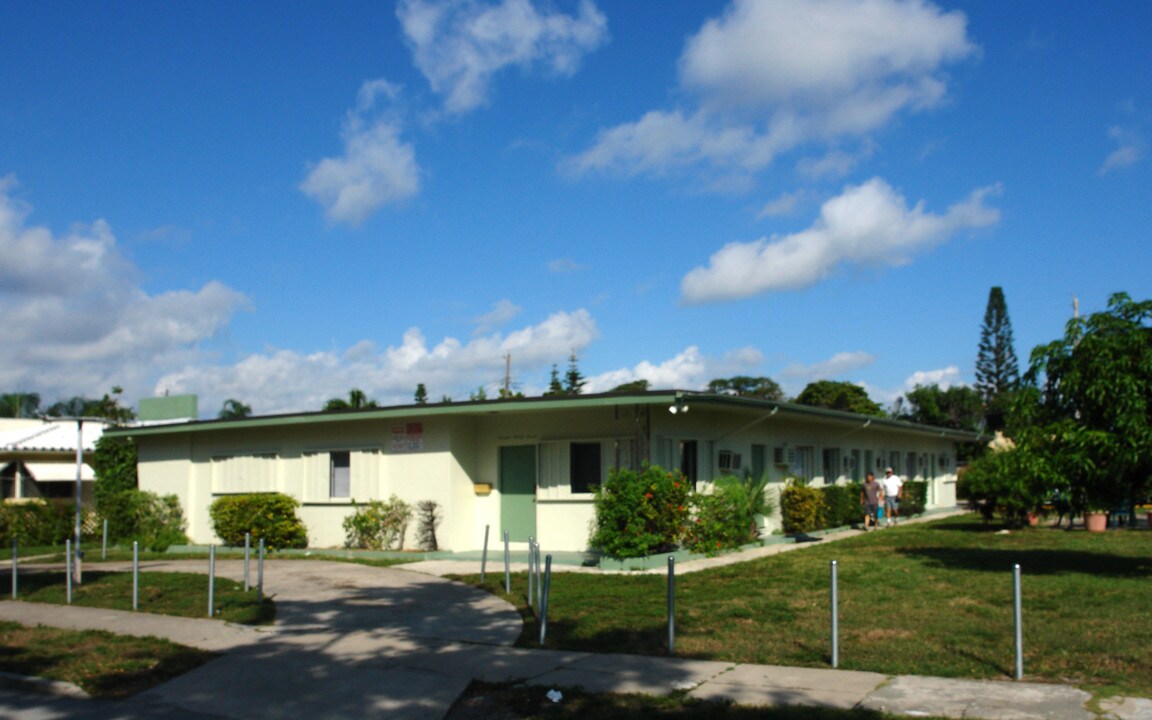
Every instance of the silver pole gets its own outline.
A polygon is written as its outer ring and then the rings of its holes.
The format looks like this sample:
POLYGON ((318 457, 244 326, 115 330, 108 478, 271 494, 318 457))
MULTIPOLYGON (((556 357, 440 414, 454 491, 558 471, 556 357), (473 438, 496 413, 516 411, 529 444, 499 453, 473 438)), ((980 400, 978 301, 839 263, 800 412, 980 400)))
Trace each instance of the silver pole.
POLYGON ((485 530, 482 555, 481 574, 481 583, 485 582, 486 574, 486 566, 489 532, 489 525, 485 525, 485 530))
POLYGON ((214 580, 216 547, 214 544, 210 546, 209 571, 208 602, 208 617, 214 617, 214 580))
POLYGON ((244 592, 247 593, 250 588, 250 570, 249 572, 250 560, 251 534, 246 532, 245 537, 244 560, 244 592))
POLYGON ((139 571, 139 552, 138 541, 133 541, 133 601, 132 608, 134 611, 138 609, 139 571))
POLYGON ((503 534, 504 550, 504 561, 505 589, 506 593, 510 593, 510 564, 509 541, 509 533, 506 529, 503 534))
POLYGON ((540 628, 539 637, 539 643, 542 647, 545 643, 547 628, 547 616, 549 600, 551 565, 552 557, 549 553, 545 558, 544 588, 541 603, 540 628))
POLYGON ((12 599, 17 599, 18 593, 18 542, 17 538, 13 537, 12 544, 12 599))
POLYGON ((1021 566, 1015 563, 1013 572, 1014 584, 1014 610, 1015 632, 1015 678, 1020 681, 1023 677, 1023 650, 1022 625, 1021 580, 1021 566))
POLYGON ((533 550, 535 541, 534 537, 530 537, 528 543, 528 569, 527 578, 528 582, 527 599, 528 605, 531 609, 534 605, 534 566, 533 562, 534 554, 533 550))
POLYGON ((107 558, 108 525, 108 520, 104 518, 103 522, 102 545, 102 560, 106 560, 107 558))
POLYGON ((537 607, 541 607, 543 602, 543 587, 541 565, 541 550, 540 545, 537 541, 534 548, 534 560, 536 575, 537 607))
POLYGON ((831 659, 833 668, 839 668, 839 662, 838 593, 838 562, 835 560, 831 560, 831 597, 830 601, 831 607, 831 644, 832 648, 831 659))
POLYGON ((258 570, 257 574, 258 592, 258 599, 263 599, 263 575, 265 551, 265 546, 264 539, 260 538, 258 546, 258 570))
POLYGON ((81 535, 82 527, 81 510, 82 488, 83 440, 83 418, 77 418, 76 484, 75 489, 75 499, 76 503, 75 514, 75 545, 76 561, 75 566, 76 580, 78 584, 82 582, 81 551, 81 535))
POLYGON ((675 559, 673 555, 669 555, 668 559, 667 592, 667 615, 668 637, 668 651, 669 655, 675 655, 675 559))
POLYGON ((71 605, 72 601, 72 547, 71 538, 66 541, 66 588, 67 604, 71 605))

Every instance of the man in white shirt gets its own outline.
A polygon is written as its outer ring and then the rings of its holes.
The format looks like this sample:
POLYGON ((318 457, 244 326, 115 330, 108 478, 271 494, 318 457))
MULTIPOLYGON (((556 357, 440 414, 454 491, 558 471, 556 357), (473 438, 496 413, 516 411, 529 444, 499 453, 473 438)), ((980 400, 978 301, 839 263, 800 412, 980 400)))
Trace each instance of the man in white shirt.
POLYGON ((903 482, 900 477, 894 474, 893 468, 889 467, 885 469, 885 476, 882 483, 885 499, 885 518, 888 525, 897 523, 899 502, 902 497, 902 490, 903 482))

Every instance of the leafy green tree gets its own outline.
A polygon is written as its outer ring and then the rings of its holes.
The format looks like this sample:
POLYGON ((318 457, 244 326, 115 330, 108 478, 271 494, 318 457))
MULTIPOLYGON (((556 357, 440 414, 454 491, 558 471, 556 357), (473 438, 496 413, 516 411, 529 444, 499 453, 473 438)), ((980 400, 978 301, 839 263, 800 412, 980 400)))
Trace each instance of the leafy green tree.
POLYGON ((122 387, 116 386, 99 400, 91 400, 78 395, 66 400, 57 402, 48 408, 45 415, 59 417, 88 417, 103 418, 120 425, 135 419, 136 415, 133 409, 120 405, 120 397, 123 392, 122 387))
POLYGON ((427 404, 428 398, 427 391, 424 383, 419 383, 415 391, 414 398, 414 403, 421 405, 427 404))
POLYGON ((1003 430, 1006 414, 1011 404, 1012 394, 1019 384, 1020 377, 1011 324, 1002 287, 997 286, 991 288, 983 321, 976 365, 976 388, 985 406, 987 426, 991 430, 1003 430))
POLYGON ((1110 297, 1107 310, 1068 321, 1064 337, 1035 349, 1011 418, 1019 449, 1038 458, 1031 464, 1058 468, 1067 480, 1074 508, 1107 510, 1127 501, 1146 499, 1152 473, 1152 300, 1136 302, 1123 292, 1110 297))
POLYGON ((945 390, 935 384, 925 386, 917 385, 914 390, 906 393, 907 408, 901 417, 915 423, 960 430, 973 431, 978 430, 984 418, 984 407, 980 394, 973 388, 966 386, 952 386, 945 390))
POLYGON ((365 392, 357 387, 349 391, 347 400, 340 398, 333 398, 328 400, 323 409, 325 411, 334 411, 354 409, 366 409, 379 407, 377 401, 368 398, 365 392))
POLYGON ((759 398, 772 401, 783 401, 785 397, 782 388, 772 378, 764 377, 735 376, 727 379, 722 378, 711 380, 708 385, 708 391, 717 394, 723 394, 759 398))
POLYGON ((482 384, 474 391, 470 393, 469 397, 470 401, 486 401, 488 398, 486 389, 482 384))
POLYGON ((573 352, 569 357, 569 364, 564 379, 563 393, 570 395, 577 395, 582 393, 586 380, 580 372, 577 366, 577 356, 573 352))
POLYGON ((609 392, 646 392, 649 388, 649 381, 645 379, 638 379, 633 381, 616 386, 609 392))
POLYGON ((39 394, 35 393, 13 392, 0 395, 0 417, 11 418, 35 418, 39 414, 41 398, 39 394))
POLYGON ((884 412, 878 404, 871 400, 864 388, 853 383, 842 381, 821 380, 810 383, 794 401, 801 404, 873 416, 883 416, 884 412))
POLYGON ((224 402, 218 415, 218 419, 228 420, 241 419, 250 417, 252 413, 252 407, 236 399, 229 399, 224 402))
POLYGON ((97 510, 102 511, 104 505, 112 496, 125 491, 138 489, 137 467, 138 463, 137 447, 132 439, 125 437, 111 437, 103 434, 96 442, 92 463, 96 478, 94 489, 97 510))

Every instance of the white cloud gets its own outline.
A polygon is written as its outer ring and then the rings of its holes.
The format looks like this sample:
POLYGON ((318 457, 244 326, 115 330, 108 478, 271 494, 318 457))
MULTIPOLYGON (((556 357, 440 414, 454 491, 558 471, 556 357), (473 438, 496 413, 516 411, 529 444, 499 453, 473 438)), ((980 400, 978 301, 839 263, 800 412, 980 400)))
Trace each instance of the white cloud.
POLYGON ((390 203, 400 202, 417 194, 420 189, 420 171, 416 161, 414 146, 400 140, 402 128, 399 118, 374 114, 378 97, 395 100, 399 88, 383 80, 366 81, 358 94, 357 107, 346 116, 343 132, 344 152, 343 156, 324 158, 312 168, 300 186, 300 190, 323 206, 329 219, 334 222, 358 225, 379 208, 390 203))
POLYGON ((957 366, 953 365, 945 368, 925 371, 916 371, 905 380, 903 392, 914 390, 918 386, 924 386, 937 385, 942 389, 946 390, 952 387, 967 385, 963 381, 961 373, 957 366))
POLYGON ((962 229, 981 227, 999 222, 999 211, 984 205, 985 197, 998 191, 996 187, 978 189, 964 201, 952 206, 943 216, 925 212, 923 200, 910 209, 905 199, 881 178, 874 178, 861 185, 846 187, 842 194, 825 202, 816 221, 809 229, 783 237, 762 238, 753 242, 728 244, 711 256, 708 266, 694 268, 681 281, 681 292, 684 302, 692 303, 737 299, 766 292, 806 287, 824 279, 842 264, 877 265, 898 265, 907 263, 915 252, 940 243, 962 229))
POLYGON ((556 75, 571 76, 577 69, 583 55, 597 48, 606 38, 606 19, 590 0, 583 0, 575 16, 536 8, 529 0, 503 0, 495 5, 477 0, 405 0, 397 6, 397 14, 414 55, 414 61, 435 92, 445 97, 445 107, 451 113, 462 113, 486 103, 489 84, 493 76, 509 67, 529 68, 539 64, 556 75))
POLYGON ((809 383, 818 380, 842 378, 845 374, 857 369, 870 366, 875 362, 875 356, 862 351, 853 352, 840 352, 827 360, 810 365, 795 364, 785 367, 779 374, 781 380, 791 386, 796 386, 800 389, 809 383))
POLYGON ((1098 172, 1102 175, 1137 163, 1142 158, 1147 145, 1142 136, 1134 130, 1113 125, 1108 131, 1108 137, 1119 146, 1105 158, 1098 172))
POLYGON ((229 397, 241 398, 258 414, 319 410, 328 398, 346 395, 350 388, 358 387, 383 404, 411 403, 416 384, 424 383, 432 399, 447 395, 463 400, 477 385, 494 386, 504 373, 504 355, 511 354, 514 375, 520 376, 549 367, 553 362, 586 348, 599 334, 595 321, 585 309, 556 313, 539 323, 502 335, 497 333, 475 338, 466 343, 448 336, 432 347, 418 328, 409 328, 398 344, 380 350, 368 342, 359 343, 343 352, 298 353, 287 349, 252 355, 233 365, 193 364, 164 376, 156 383, 155 392, 197 393, 206 412, 218 407, 229 397))
POLYGON ((149 295, 139 286, 138 269, 122 255, 109 225, 102 220, 74 227, 66 236, 55 236, 50 229, 25 223, 32 208, 11 196, 17 184, 11 176, 0 179, 0 298, 0 315, 5 321, 5 337, 0 346, 0 387, 38 391, 48 401, 75 395, 98 396, 117 384, 125 388, 128 397, 138 396, 159 372, 200 355, 199 345, 226 327, 234 313, 249 307, 246 296, 218 282, 209 282, 198 290, 181 290, 149 295))
POLYGON ((570 258, 559 258, 548 261, 547 265, 547 269, 554 274, 569 274, 579 272, 587 268, 587 265, 578 262, 570 258))
POLYGON ((786 216, 792 214, 807 197, 808 193, 803 190, 798 190, 790 193, 784 193, 765 204, 757 215, 757 219, 763 219, 767 217, 773 217, 786 216))
POLYGON ((739 374, 745 374, 763 363, 764 357, 760 351, 749 347, 732 351, 718 358, 703 355, 697 346, 690 346, 672 358, 656 363, 644 360, 631 368, 623 368, 611 371, 589 378, 584 391, 590 393, 606 392, 617 386, 641 379, 648 380, 650 389, 674 389, 703 390, 712 379, 739 374))
POLYGON ((662 174, 672 169, 701 165, 752 171, 766 167, 780 153, 812 141, 835 143, 842 139, 863 137, 889 123, 898 113, 919 111, 940 104, 947 92, 942 67, 971 55, 977 49, 966 37, 966 17, 960 12, 945 12, 924 0, 735 0, 719 18, 710 20, 687 42, 679 63, 680 84, 692 105, 687 109, 650 111, 640 119, 601 132, 592 148, 565 163, 565 169, 576 174, 591 171, 662 174))
POLYGON ((474 319, 477 326, 473 335, 479 335, 487 333, 496 328, 502 327, 522 312, 523 308, 516 305, 506 298, 495 303, 491 311, 474 319))

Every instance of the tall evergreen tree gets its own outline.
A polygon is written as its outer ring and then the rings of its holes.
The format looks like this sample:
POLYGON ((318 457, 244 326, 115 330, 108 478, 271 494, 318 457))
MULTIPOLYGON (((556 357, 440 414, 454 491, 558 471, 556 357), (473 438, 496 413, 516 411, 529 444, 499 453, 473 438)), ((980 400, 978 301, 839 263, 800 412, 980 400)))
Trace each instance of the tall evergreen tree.
POLYGON ((975 387, 984 403, 988 430, 1003 429, 1005 416, 1013 393, 1019 385, 1020 377, 1017 357, 1014 348, 1013 334, 1003 291, 1000 286, 991 287, 981 333, 976 368, 976 380, 975 387))
POLYGON ((417 387, 414 394, 414 402, 421 405, 426 404, 428 398, 426 388, 424 383, 418 383, 417 387))
POLYGON ((543 394, 546 396, 551 396, 565 394, 565 391, 560 379, 557 365, 553 363, 548 390, 543 394))
POLYGON ((569 364, 567 372, 565 373, 563 394, 574 395, 581 394, 583 386, 587 383, 577 366, 577 357, 574 352, 569 357, 569 364))

